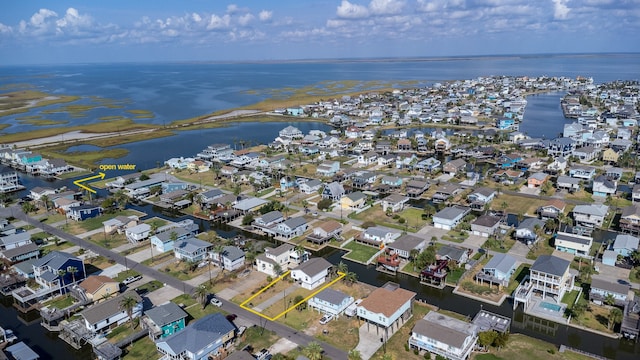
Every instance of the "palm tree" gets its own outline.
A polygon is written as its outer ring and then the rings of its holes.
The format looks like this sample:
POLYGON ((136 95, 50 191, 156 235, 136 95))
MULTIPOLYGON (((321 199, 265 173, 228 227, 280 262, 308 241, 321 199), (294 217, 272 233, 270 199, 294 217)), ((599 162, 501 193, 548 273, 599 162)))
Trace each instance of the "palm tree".
POLYGON ((348 285, 352 285, 357 282, 357 277, 358 279, 357 273, 353 272, 347 272, 344 278, 344 281, 346 281, 348 285))
POLYGON ((119 209, 123 211, 126 206, 129 198, 123 189, 119 189, 114 195, 114 198, 117 203, 119 209))
POLYGON ((48 209, 50 201, 48 196, 46 195, 42 195, 40 199, 42 202, 45 208, 45 210, 48 214, 49 209, 48 209))
POLYGON ((132 322, 133 309, 137 304, 138 303, 136 299, 132 296, 130 295, 126 295, 128 296, 125 296, 120 300, 119 305, 120 309, 125 310, 131 322, 131 326, 133 329, 133 320, 132 322))
POLYGON ((28 214, 32 212, 36 212, 37 211, 37 207, 31 202, 26 202, 22 204, 22 211, 26 214, 28 214))
POLYGON ((623 317, 623 313, 622 312, 619 308, 615 307, 610 310, 610 311, 608 315, 608 321, 609 319, 608 328, 612 329, 614 325, 621 322, 623 317))
POLYGON ((355 349, 353 349, 348 352, 348 360, 362 360, 362 357, 360 351, 355 349))
POLYGON ((295 252, 298 256, 301 261, 304 261, 303 257, 306 252, 306 250, 304 246, 300 244, 297 244, 294 249, 295 252))
POLYGON ((79 272, 78 268, 74 266, 68 266, 66 270, 66 272, 71 274, 72 276, 73 283, 75 283, 75 274, 79 272))
POLYGON ((311 360, 321 360, 322 358, 322 354, 323 350, 321 346, 318 342, 314 341, 311 341, 302 351, 303 355, 304 355, 311 360))
POLYGON ((279 264, 275 264, 273 267, 273 270, 276 276, 280 276, 282 273, 282 268, 279 264))
POLYGON ((201 304, 203 308, 203 310, 206 306, 206 299, 208 295, 208 291, 206 287, 203 285, 199 285, 201 286, 196 287, 194 292, 194 296, 201 304))
POLYGON ((340 261, 340 262, 337 266, 337 271, 346 274, 348 271, 348 265, 342 261, 340 261))

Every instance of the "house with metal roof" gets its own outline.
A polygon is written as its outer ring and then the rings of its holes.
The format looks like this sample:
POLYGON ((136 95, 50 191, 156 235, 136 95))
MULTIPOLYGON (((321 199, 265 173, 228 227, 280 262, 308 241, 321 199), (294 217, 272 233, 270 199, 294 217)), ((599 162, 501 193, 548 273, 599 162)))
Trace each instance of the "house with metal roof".
POLYGON ((392 242, 387 244, 386 247, 391 251, 395 252, 400 257, 404 259, 409 259, 412 250, 416 250, 420 252, 425 248, 427 242, 424 238, 409 234, 404 234, 399 237, 392 242))
POLYGON ((561 251, 566 252, 572 254, 576 256, 586 257, 590 257, 589 253, 591 246, 593 242, 593 238, 586 236, 563 232, 557 232, 556 236, 554 240, 554 245, 555 249, 561 251))
POLYGON ((273 210, 255 218, 252 224, 253 228, 265 232, 265 233, 275 235, 275 229, 278 223, 285 221, 284 215, 279 210, 273 210))
POLYGON ((530 281, 533 286, 533 290, 541 295, 543 299, 549 297, 556 299, 559 303, 565 292, 571 290, 574 285, 574 276, 570 271, 570 261, 551 255, 540 255, 530 269, 530 281))
POLYGON ((131 290, 118 296, 87 308, 78 314, 82 317, 85 328, 93 333, 103 333, 142 315, 143 306, 142 299, 135 291, 131 290), (120 302, 126 297, 130 297, 136 300, 136 304, 132 309, 132 314, 130 319, 126 310, 120 306, 120 302))
POLYGON ((602 204, 590 204, 588 205, 576 205, 573 210, 573 217, 576 223, 576 225, 590 227, 601 227, 608 212, 609 206, 602 204))
POLYGON ((487 214, 483 214, 474 220, 471 224, 471 230, 474 235, 478 235, 484 237, 488 237, 494 235, 499 227, 502 221, 500 217, 487 214))
POLYGON ((591 283, 589 293, 589 300, 599 305, 605 304, 614 305, 621 307, 624 307, 628 299, 630 287, 628 284, 622 284, 605 280, 594 276, 591 283), (608 304, 610 298, 614 303, 608 304))
POLYGON ((637 252, 639 248, 640 238, 627 234, 618 234, 615 239, 610 249, 622 256, 627 257, 631 256, 636 250, 637 252))
POLYGON ((239 201, 233 205, 233 208, 243 213, 249 213, 247 212, 257 211, 261 207, 268 203, 268 201, 260 198, 252 197, 251 198, 247 198, 239 201))
POLYGON ((11 357, 17 360, 35 360, 40 359, 40 356, 32 349, 27 345, 21 341, 7 347, 5 351, 11 355, 11 357))
POLYGON ((161 358, 172 359, 197 360, 205 359, 219 354, 231 343, 235 336, 236 327, 226 319, 222 313, 213 313, 195 321, 181 331, 162 339, 156 341, 156 348, 164 356, 161 358))
POLYGON ((475 277, 477 281, 494 283, 500 286, 508 286, 510 279, 517 267, 517 260, 508 254, 496 253, 475 277))
POLYGON ((381 246, 381 244, 388 244, 393 242, 403 234, 400 230, 379 226, 373 226, 366 229, 361 233, 357 235, 354 239, 355 241, 364 243, 370 245, 377 246, 381 246))
POLYGON ((213 244, 193 237, 188 237, 188 238, 175 242, 173 249, 175 257, 181 260, 193 262, 198 262, 203 260, 208 257, 209 251, 213 248, 213 244))
POLYGON ((340 291, 330 288, 326 288, 308 300, 308 304, 311 308, 316 310, 320 313, 333 316, 335 318, 339 317, 340 314, 344 312, 346 308, 354 302, 354 298, 351 296, 340 291))
POLYGON ((478 329, 477 325, 465 322, 434 311, 432 311, 416 322, 409 338, 409 346, 413 349, 420 351, 425 351, 453 360, 465 360, 469 357, 477 342, 478 338, 478 329))
POLYGON ((159 338, 165 338, 178 332, 185 328, 188 315, 180 306, 172 302, 167 302, 167 303, 154 307, 144 312, 142 319, 143 326, 149 330, 149 335, 152 340, 155 340, 159 338))
POLYGON ((307 220, 304 217, 301 216, 297 217, 292 217, 288 219, 283 222, 277 224, 274 232, 275 236, 285 239, 291 239, 301 235, 307 230, 308 226, 307 220))
POLYGON ((215 252, 211 252, 211 258, 214 264, 215 264, 226 270, 231 271, 236 270, 244 266, 245 260, 245 252, 237 246, 224 246, 220 253, 215 252))
POLYGON ((436 256, 437 260, 455 261, 458 265, 462 265, 468 261, 469 255, 470 250, 462 247, 447 245, 445 244, 436 251, 436 256))
POLYGON ((433 215, 433 222, 435 228, 440 229, 450 230, 456 227, 464 218, 470 211, 470 208, 459 206, 451 206, 443 209, 433 215))
POLYGON ((303 288, 312 290, 324 283, 328 274, 328 270, 333 265, 323 258, 312 258, 292 269, 290 274, 292 279, 300 284, 303 288))

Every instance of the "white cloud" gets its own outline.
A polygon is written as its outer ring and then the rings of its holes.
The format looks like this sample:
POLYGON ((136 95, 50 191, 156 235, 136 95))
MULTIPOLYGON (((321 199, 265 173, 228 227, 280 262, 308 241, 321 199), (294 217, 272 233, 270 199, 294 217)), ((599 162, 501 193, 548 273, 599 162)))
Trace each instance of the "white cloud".
POLYGON ((80 15, 78 11, 74 8, 68 8, 64 17, 56 21, 56 25, 60 28, 71 27, 87 27, 92 24, 92 20, 90 16, 86 15, 80 15))
POLYGON ((6 25, 2 23, 0 23, 0 34, 8 34, 13 32, 13 31, 12 27, 6 25))
POLYGON ((207 30, 215 30, 227 28, 230 26, 231 18, 228 14, 224 15, 225 16, 220 17, 214 14, 212 14, 208 25, 207 26, 207 30))
POLYGON ((369 16, 369 11, 366 7, 361 5, 353 4, 346 0, 342 0, 342 3, 338 6, 336 14, 339 18, 356 19, 360 19, 365 18, 369 16))
POLYGON ((565 4, 570 0, 552 0, 552 1, 554 5, 554 19, 563 20, 567 19, 569 13, 571 9, 565 4))
POLYGON ((251 13, 247 13, 238 17, 238 23, 243 26, 245 26, 249 24, 255 17, 251 13))
POLYGON ((35 27, 42 27, 46 25, 46 22, 47 18, 54 17, 58 17, 57 13, 51 10, 47 9, 40 9, 38 12, 33 15, 32 16, 30 20, 30 25, 34 26, 35 27))
POLYGON ((239 7, 235 4, 228 4, 226 12, 229 14, 233 14, 239 11, 239 7))
POLYGON ((370 4, 369 3, 369 8, 372 14, 379 15, 392 15, 401 13, 406 3, 402 0, 372 0, 370 4))
POLYGON ((194 22, 199 23, 201 20, 202 22, 202 17, 197 13, 193 12, 191 16, 194 22))
POLYGON ((258 16, 261 22, 262 21, 268 21, 272 19, 273 13, 272 11, 263 10, 261 10, 258 16))

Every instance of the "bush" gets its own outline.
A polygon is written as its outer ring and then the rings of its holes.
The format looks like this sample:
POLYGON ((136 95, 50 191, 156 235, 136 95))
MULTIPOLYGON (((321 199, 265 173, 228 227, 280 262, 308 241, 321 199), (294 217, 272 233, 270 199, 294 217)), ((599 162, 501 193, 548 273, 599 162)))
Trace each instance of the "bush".
POLYGON ((317 204, 317 208, 320 210, 325 210, 330 208, 333 203, 333 201, 329 199, 321 199, 317 204))
POLYGON ((398 220, 399 225, 400 224, 404 224, 406 221, 406 219, 402 217, 401 216, 398 220))
POLYGON ((366 221, 362 223, 360 227, 367 229, 367 228, 376 226, 375 222, 370 221, 366 221))
POLYGON ((406 350, 407 352, 410 351, 410 347, 409 347, 408 343, 404 343, 405 352, 406 350))

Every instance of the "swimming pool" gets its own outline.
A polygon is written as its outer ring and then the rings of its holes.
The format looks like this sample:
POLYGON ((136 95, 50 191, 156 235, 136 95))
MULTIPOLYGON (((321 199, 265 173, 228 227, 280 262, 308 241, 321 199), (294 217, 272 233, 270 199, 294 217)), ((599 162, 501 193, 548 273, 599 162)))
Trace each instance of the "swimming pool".
POLYGON ((559 305, 554 304, 546 302, 542 302, 540 303, 540 307, 541 307, 548 310, 559 312, 562 310, 562 307, 559 305))

